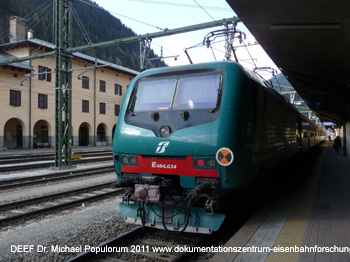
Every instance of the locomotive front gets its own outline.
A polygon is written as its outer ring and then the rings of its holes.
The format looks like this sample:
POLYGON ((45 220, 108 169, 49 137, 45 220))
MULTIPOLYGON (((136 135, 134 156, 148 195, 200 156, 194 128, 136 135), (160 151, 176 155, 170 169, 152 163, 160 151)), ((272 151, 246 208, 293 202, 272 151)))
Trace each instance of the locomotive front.
POLYGON ((225 214, 216 212, 223 189, 221 178, 222 167, 230 165, 234 159, 231 149, 224 147, 221 129, 224 125, 220 116, 230 112, 223 113, 222 102, 222 96, 225 80, 227 76, 226 70, 218 65, 196 65, 172 68, 155 69, 144 72, 134 79, 129 88, 124 100, 115 133, 113 146, 115 166, 118 180, 115 186, 126 189, 120 204, 121 215, 126 222, 178 232, 192 232, 209 234, 218 230, 225 218, 225 214))

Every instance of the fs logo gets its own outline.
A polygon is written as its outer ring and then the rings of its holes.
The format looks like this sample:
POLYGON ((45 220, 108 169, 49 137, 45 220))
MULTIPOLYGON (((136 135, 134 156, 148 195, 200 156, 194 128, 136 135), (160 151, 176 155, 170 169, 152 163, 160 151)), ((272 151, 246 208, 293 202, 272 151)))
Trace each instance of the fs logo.
POLYGON ((160 153, 164 153, 166 148, 169 144, 171 142, 167 141, 165 142, 161 142, 159 143, 155 153, 159 153, 160 155, 160 153))

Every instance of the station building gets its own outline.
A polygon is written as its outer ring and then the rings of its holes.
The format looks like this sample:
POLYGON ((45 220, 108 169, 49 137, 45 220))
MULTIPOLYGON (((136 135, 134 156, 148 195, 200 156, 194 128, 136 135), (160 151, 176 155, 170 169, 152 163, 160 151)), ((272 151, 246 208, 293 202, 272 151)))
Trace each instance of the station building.
MULTIPOLYGON (((7 149, 20 148, 54 147, 55 141, 55 56, 7 65, 0 67, 0 151, 7 149), (32 77, 27 76, 32 73, 32 77)), ((73 53, 72 66, 72 146, 104 146, 112 145, 113 137, 121 106, 127 87, 139 72, 114 64, 77 52, 73 53), (102 67, 92 68, 95 64, 102 67)), ((25 27, 20 18, 11 17, 10 27, 15 25, 18 29, 10 30, 12 36, 10 43, 0 45, 0 61, 18 57, 23 57, 52 51, 56 48, 53 44, 37 39, 30 38, 29 34, 26 40, 25 30, 18 30, 21 26, 25 27)))

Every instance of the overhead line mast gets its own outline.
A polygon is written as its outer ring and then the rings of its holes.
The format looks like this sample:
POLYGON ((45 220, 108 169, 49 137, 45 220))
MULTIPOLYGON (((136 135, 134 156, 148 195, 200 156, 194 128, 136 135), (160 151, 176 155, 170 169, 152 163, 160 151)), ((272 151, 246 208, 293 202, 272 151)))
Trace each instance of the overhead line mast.
MULTIPOLYGON (((112 46, 116 45, 132 43, 133 42, 137 42, 141 40, 150 39, 167 36, 194 31, 218 26, 218 24, 222 25, 237 22, 241 22, 239 18, 235 17, 200 24, 172 29, 166 29, 162 31, 153 33, 149 33, 137 36, 122 38, 117 39, 103 42, 76 47, 68 49, 71 53, 76 52, 80 52, 90 50, 95 48, 99 48, 112 46)), ((43 53, 25 57, 11 59, 9 60, 0 61, 0 65, 4 65, 12 63, 16 63, 25 61, 30 60, 43 58, 53 56, 55 55, 55 51, 51 52, 43 53)))
POLYGON ((72 164, 71 158, 72 150, 72 89, 72 81, 71 77, 72 73, 72 56, 67 50, 71 47, 72 37, 72 6, 71 4, 72 0, 55 0, 56 11, 55 22, 55 41, 56 47, 55 51, 56 57, 55 95, 55 167, 61 168, 63 166, 71 166, 72 164))
POLYGON ((56 56, 56 65, 55 96, 56 100, 55 107, 55 167, 61 168, 72 166, 71 158, 72 150, 72 97, 72 53, 90 50, 96 48, 100 48, 140 41, 150 41, 154 38, 162 37, 204 29, 232 23, 242 22, 236 17, 194 25, 172 29, 168 29, 158 32, 107 41, 99 43, 92 44, 71 48, 72 38, 72 4, 73 0, 55 0, 55 51, 38 54, 24 57, 16 58, 0 62, 0 66, 8 64, 49 57, 56 56))

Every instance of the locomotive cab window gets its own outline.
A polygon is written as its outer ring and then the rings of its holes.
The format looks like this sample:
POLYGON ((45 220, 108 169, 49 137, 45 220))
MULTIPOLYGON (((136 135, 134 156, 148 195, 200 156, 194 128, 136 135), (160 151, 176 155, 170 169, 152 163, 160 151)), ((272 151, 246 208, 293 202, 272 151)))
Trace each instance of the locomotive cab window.
POLYGON ((218 75, 210 75, 196 76, 186 77, 179 79, 178 83, 178 87, 176 97, 174 103, 174 108, 185 108, 190 109, 207 107, 212 108, 216 107, 217 103, 218 95, 218 91, 220 87, 220 80, 221 76, 217 74, 218 75))
POLYGON ((211 73, 187 75, 179 75, 176 77, 167 77, 163 78, 159 77, 155 78, 146 78, 138 83, 137 91, 133 99, 133 104, 131 107, 131 111, 135 112, 150 111, 157 111, 177 109, 192 109, 217 108, 222 75, 221 73, 215 72, 216 73, 211 73))
POLYGON ((153 79, 142 81, 139 83, 136 95, 134 98, 135 102, 133 110, 135 112, 145 111, 162 110, 169 109, 171 106, 172 99, 176 83, 176 79, 172 78, 168 79, 153 79))

